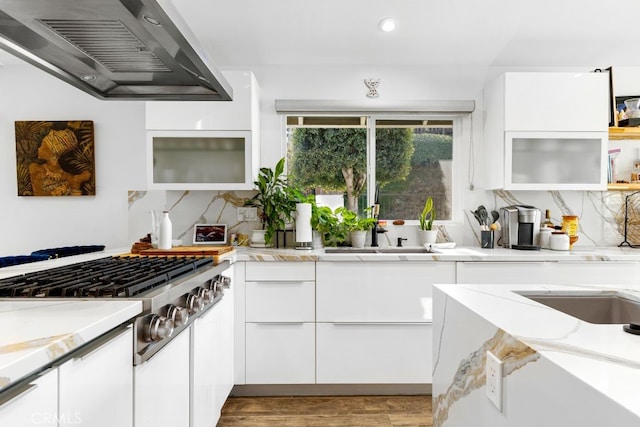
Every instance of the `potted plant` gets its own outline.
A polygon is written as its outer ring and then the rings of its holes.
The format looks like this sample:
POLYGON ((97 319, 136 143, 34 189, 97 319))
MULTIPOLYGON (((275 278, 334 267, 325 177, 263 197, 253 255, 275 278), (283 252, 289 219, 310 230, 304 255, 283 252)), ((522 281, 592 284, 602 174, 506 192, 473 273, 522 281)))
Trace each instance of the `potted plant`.
POLYGON ((368 230, 374 227, 376 219, 372 217, 360 217, 354 212, 346 208, 338 208, 337 211, 342 217, 342 223, 345 229, 350 233, 351 243, 354 248, 361 248, 365 246, 366 235, 368 230))
POLYGON ((422 244, 431 244, 436 242, 438 233, 437 229, 433 230, 433 223, 436 217, 436 214, 434 208, 433 200, 431 196, 429 196, 426 201, 424 207, 419 216, 419 233, 422 244))
POLYGON ((262 224, 262 230, 252 230, 251 245, 258 247, 269 247, 273 246, 273 240, 276 230, 281 230, 285 228, 285 223, 293 221, 293 213, 296 208, 296 203, 288 186, 284 168, 285 158, 279 160, 274 169, 266 168, 261 168, 257 179, 254 183, 258 192, 255 196, 246 202, 245 205, 258 207, 259 217, 262 224), (264 240, 261 239, 260 234, 264 234, 264 240))

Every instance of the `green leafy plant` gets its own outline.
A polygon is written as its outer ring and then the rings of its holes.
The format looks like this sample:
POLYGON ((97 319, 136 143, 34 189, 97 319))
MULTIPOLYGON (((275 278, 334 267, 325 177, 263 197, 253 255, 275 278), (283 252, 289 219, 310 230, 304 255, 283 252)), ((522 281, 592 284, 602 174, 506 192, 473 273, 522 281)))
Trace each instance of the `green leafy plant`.
POLYGON ((341 208, 337 208, 337 213, 341 215, 342 219, 342 223, 347 231, 365 231, 371 229, 376 224, 376 219, 372 217, 359 217, 355 212, 343 207, 339 207, 341 208))
POLYGON ((432 230, 433 224, 436 217, 436 214, 434 209, 433 200, 431 196, 429 196, 426 201, 423 209, 419 216, 419 230, 432 230))
POLYGON ((332 247, 340 245, 347 239, 348 231, 342 222, 338 212, 342 208, 338 208, 334 211, 330 208, 326 206, 317 206, 314 202, 312 205, 312 215, 311 222, 312 228, 318 231, 321 235, 323 243, 326 246, 332 247))
POLYGON ((254 183, 258 192, 255 196, 247 201, 244 205, 257 207, 259 211, 259 216, 264 230, 266 230, 265 237, 265 241, 267 244, 271 243, 276 231, 284 228, 287 221, 292 221, 296 202, 293 190, 288 186, 286 173, 285 175, 284 170, 285 158, 279 160, 274 169, 266 168, 261 168, 257 179, 254 183))

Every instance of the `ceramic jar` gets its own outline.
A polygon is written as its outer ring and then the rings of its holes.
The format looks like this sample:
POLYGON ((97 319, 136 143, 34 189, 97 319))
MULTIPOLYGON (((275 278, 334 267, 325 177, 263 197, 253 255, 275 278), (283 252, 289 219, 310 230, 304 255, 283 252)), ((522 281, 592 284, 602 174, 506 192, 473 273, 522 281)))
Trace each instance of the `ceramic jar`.
POLYGON ((553 231, 551 228, 547 227, 543 227, 540 229, 539 238, 539 245, 541 249, 549 249, 550 247, 550 238, 553 231))
POLYGON ((552 232, 549 241, 549 247, 551 250, 566 251, 570 250, 570 240, 568 235, 563 232, 560 231, 556 232, 552 232))

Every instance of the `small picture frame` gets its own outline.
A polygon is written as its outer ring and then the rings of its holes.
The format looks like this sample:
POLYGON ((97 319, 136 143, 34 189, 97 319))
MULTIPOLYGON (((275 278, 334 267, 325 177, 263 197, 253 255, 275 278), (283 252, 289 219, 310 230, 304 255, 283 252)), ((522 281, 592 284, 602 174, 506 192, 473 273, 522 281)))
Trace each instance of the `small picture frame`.
POLYGON ((198 245, 224 245, 227 241, 227 224, 196 224, 194 227, 193 244, 198 245))

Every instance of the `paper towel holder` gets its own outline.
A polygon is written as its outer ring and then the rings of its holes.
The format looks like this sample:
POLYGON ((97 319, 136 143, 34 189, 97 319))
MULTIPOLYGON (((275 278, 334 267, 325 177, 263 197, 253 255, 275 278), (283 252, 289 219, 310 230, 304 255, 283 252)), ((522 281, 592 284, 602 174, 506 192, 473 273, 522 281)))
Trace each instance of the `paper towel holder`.
POLYGON ((296 229, 295 238, 296 244, 295 249, 300 250, 312 250, 313 248, 312 239, 313 241, 311 223, 312 207, 310 203, 296 203, 296 219, 295 223, 296 229))

